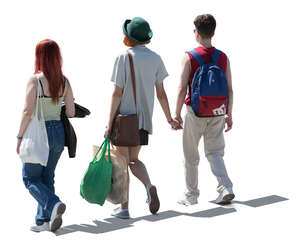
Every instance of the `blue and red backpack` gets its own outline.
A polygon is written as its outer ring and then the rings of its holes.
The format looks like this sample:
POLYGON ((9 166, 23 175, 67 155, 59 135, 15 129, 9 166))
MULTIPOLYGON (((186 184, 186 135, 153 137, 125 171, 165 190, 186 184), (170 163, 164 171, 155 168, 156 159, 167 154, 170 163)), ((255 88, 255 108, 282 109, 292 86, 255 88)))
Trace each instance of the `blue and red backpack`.
POLYGON ((193 78, 192 83, 190 87, 190 94, 191 106, 196 116, 201 117, 208 117, 221 116, 226 114, 228 110, 229 96, 228 84, 224 70, 219 66, 217 62, 221 52, 218 50, 216 48, 212 56, 211 62, 206 63, 199 53, 195 50, 187 52, 196 59, 195 60, 199 63, 199 67, 196 71, 193 78))

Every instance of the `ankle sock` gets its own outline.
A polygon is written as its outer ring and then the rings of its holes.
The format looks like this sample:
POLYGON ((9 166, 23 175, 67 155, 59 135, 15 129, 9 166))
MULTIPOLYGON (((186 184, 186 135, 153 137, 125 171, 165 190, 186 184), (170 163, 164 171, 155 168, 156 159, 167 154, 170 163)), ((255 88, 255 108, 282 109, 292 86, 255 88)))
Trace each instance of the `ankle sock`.
POLYGON ((146 185, 146 191, 148 192, 153 185, 150 183, 146 185))

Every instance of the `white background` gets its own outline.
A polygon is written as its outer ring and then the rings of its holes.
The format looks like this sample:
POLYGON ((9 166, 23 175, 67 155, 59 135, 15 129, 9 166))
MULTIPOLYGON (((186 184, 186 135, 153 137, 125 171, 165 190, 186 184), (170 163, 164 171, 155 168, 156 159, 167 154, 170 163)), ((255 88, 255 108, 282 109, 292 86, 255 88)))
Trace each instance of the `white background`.
POLYGON ((174 247, 298 247, 299 241, 297 237, 299 220, 299 101, 299 8, 296 1, 188 1, 41 1, 8 1, 0 0, 0 87, 2 116, 1 121, 1 180, 0 247, 11 247, 18 245, 25 247, 93 247, 97 246, 114 247, 154 247, 160 245, 174 247), (170 75, 164 82, 173 114, 174 113, 181 59, 185 51, 195 47, 193 20, 197 14, 210 13, 218 20, 214 45, 227 53, 231 62, 234 92, 234 126, 231 132, 226 134, 226 150, 225 161, 233 183, 237 201, 246 201, 272 195, 284 197, 290 200, 255 208, 236 203, 224 209, 209 210, 218 212, 237 211, 212 217, 203 217, 203 211, 219 207, 210 202, 216 198, 216 181, 203 154, 203 145, 199 146, 202 158, 199 170, 199 183, 201 194, 198 205, 190 207, 179 206, 176 202, 184 189, 181 140, 181 132, 174 132, 170 130, 157 100, 153 117, 154 133, 150 138, 150 144, 142 150, 140 159, 146 164, 152 181, 157 187, 161 202, 161 214, 153 219, 144 216, 149 215, 144 187, 131 175, 130 208, 132 219, 130 227, 126 227, 128 222, 117 221, 111 225, 106 220, 115 206, 107 202, 103 207, 88 204, 79 195, 80 181, 91 159, 92 145, 101 143, 108 115, 112 85, 110 78, 115 57, 124 50, 122 28, 123 21, 139 15, 149 21, 154 34, 149 48, 160 54, 170 75), (51 233, 33 233, 28 230, 33 222, 37 204, 22 184, 21 171, 22 165, 15 151, 17 134, 24 102, 26 83, 34 69, 34 51, 36 43, 45 38, 54 39, 60 45, 64 61, 63 71, 70 80, 77 102, 90 109, 92 114, 88 118, 71 120, 78 137, 77 158, 68 159, 67 149, 63 154, 56 171, 56 191, 67 207, 63 225, 78 230, 68 234, 57 236, 51 233), (176 211, 177 215, 171 218, 162 218, 171 213, 166 211, 176 211), (102 221, 97 227, 93 220, 102 221), (196 213, 188 217, 186 213, 196 213))

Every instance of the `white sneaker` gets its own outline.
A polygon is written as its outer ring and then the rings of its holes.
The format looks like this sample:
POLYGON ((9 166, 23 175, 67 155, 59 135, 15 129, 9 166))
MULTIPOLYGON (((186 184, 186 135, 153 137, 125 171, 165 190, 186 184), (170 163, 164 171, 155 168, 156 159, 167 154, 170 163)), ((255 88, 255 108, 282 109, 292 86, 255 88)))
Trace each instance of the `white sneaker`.
POLYGON ((184 195, 184 196, 181 200, 177 201, 177 203, 187 206, 198 204, 198 197, 194 195, 188 196, 184 195))
POLYGON ((31 226, 30 230, 34 232, 35 232, 49 231, 50 230, 49 226, 49 222, 46 222, 41 225, 39 225, 31 226))
POLYGON ((224 188, 220 193, 216 200, 216 203, 219 204, 229 204, 235 197, 234 192, 233 194, 232 188, 224 188))
POLYGON ((114 209, 113 213, 111 215, 118 218, 123 219, 129 219, 130 217, 128 209, 121 209, 120 207, 115 209, 114 209))
POLYGON ((65 212, 66 206, 64 203, 60 202, 59 202, 57 203, 56 203, 52 211, 49 225, 50 229, 51 232, 55 232, 58 228, 59 229, 62 224, 62 214, 65 212))

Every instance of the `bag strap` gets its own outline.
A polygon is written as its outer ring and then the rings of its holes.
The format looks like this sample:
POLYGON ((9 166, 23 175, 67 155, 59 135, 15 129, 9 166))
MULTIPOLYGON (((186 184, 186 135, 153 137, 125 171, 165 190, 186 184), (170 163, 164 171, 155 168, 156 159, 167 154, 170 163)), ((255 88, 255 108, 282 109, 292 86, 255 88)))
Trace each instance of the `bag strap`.
MULTIPOLYGON (((136 109, 137 111, 136 98, 136 85, 135 74, 133 62, 132 56, 130 52, 129 53, 129 49, 127 52, 129 60, 130 65, 130 69, 132 82, 133 89, 134 99, 136 109)), ((112 122, 114 122, 117 116, 120 112, 121 101, 120 103, 114 117, 114 121, 112 122)), ((109 135, 110 137, 110 134, 109 135)))
POLYGON ((45 96, 43 87, 42 83, 40 79, 40 77, 38 77, 38 81, 41 87, 42 96, 44 97, 45 96))
POLYGON ((103 146, 104 145, 107 143, 105 142, 107 138, 106 138, 101 145, 96 153, 92 162, 93 162, 93 163, 97 161, 97 157, 103 146))
POLYGON ((205 63, 201 55, 194 49, 188 52, 186 53, 188 53, 197 61, 200 66, 201 66, 205 63))
POLYGON ((111 156, 110 143, 110 139, 111 138, 107 137, 99 148, 96 154, 95 155, 93 160, 92 163, 96 163, 94 162, 99 161, 97 158, 98 155, 101 150, 101 153, 100 158, 104 156, 105 156, 106 150, 108 150, 108 162, 111 162, 111 156), (102 148, 103 146, 103 150, 102 148))
MULTIPOLYGON (((134 100, 136 108, 137 108, 136 101, 136 85, 135 74, 133 62, 132 56, 128 50, 127 52, 128 56, 130 65, 130 69, 132 82, 134 98, 134 100)), ((121 101, 116 112, 115 116, 114 120, 120 111, 121 101)))
POLYGON ((37 80, 37 93, 35 107, 35 116, 37 116, 39 103, 39 97, 40 95, 39 86, 40 88, 39 83, 39 78, 40 77, 36 76, 37 80))
MULTIPOLYGON (((203 59, 199 53, 194 49, 193 50, 188 52, 198 63, 201 66, 205 63, 203 59)), ((212 56, 212 61, 215 63, 217 63, 220 55, 221 53, 221 51, 215 48, 214 52, 212 56)))
POLYGON ((221 53, 221 51, 216 49, 215 47, 215 50, 212 56, 212 61, 217 64, 219 57, 221 53))
POLYGON ((132 56, 130 52, 128 51, 127 51, 129 59, 130 64, 130 68, 132 81, 133 90, 135 105, 136 107, 136 85, 135 74, 133 62, 132 56))
MULTIPOLYGON (((42 93, 42 84, 40 80, 40 78, 37 74, 36 79, 37 77, 37 92, 36 103, 35 116, 37 117, 39 105, 39 98, 42 97, 44 98, 44 95, 40 94, 42 93)), ((43 111, 42 104, 40 104, 40 110, 42 119, 44 120, 44 116, 43 111)))

